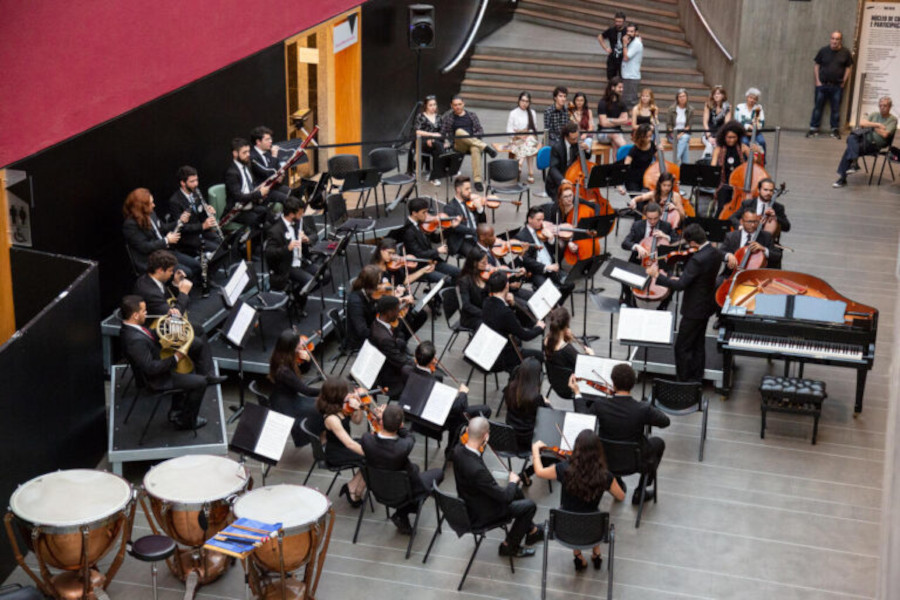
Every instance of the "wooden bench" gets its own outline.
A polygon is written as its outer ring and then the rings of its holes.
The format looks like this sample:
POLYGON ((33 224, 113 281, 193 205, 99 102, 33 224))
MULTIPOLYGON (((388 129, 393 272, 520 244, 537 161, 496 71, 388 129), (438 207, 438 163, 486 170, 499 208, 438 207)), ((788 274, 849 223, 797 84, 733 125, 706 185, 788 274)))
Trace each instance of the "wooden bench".
MULTIPOLYGON (((608 164, 610 162, 614 162, 614 157, 612 153, 612 148, 611 144, 594 141, 591 152, 598 163, 608 164)), ((702 151, 706 148, 699 136, 692 136, 690 140, 689 151, 702 151)), ((663 150, 667 152, 672 152, 672 145, 666 139, 662 139, 661 144, 663 150)))

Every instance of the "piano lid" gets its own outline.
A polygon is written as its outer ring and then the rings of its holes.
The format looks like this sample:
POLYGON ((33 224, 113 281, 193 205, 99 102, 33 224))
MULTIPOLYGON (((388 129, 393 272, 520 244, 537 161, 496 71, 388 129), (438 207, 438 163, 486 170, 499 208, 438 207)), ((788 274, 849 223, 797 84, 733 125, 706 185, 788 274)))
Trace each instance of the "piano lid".
MULTIPOLYGON (((851 322, 855 319, 873 320, 877 318, 878 310, 850 299, 838 293, 825 281, 817 277, 803 273, 770 269, 756 269, 741 272, 736 277, 728 299, 729 309, 738 314, 756 314, 757 298, 761 296, 793 296, 805 298, 800 303, 792 302, 793 314, 773 315, 787 318, 831 322, 851 322), (817 301, 836 301, 831 303, 817 301)), ((772 311, 778 311, 782 301, 766 297, 760 304, 761 314, 770 315, 772 311)), ((784 302, 785 311, 788 303, 784 302)))

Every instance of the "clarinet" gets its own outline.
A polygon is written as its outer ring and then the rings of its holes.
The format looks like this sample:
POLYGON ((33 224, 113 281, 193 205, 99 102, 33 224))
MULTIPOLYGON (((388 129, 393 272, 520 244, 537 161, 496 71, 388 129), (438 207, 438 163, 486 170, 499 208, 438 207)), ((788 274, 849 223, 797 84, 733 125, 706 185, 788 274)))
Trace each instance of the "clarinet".
MULTIPOLYGON (((206 202, 198 186, 194 191, 197 195, 197 197, 201 205, 207 216, 213 216, 210 212, 210 207, 206 202)), ((214 217, 215 223, 215 229, 220 241, 224 241, 225 236, 218 221, 214 217)))
POLYGON ((205 242, 201 234, 200 260, 201 272, 201 298, 207 298, 210 294, 210 288, 208 274, 208 264, 209 262, 205 248, 205 242))

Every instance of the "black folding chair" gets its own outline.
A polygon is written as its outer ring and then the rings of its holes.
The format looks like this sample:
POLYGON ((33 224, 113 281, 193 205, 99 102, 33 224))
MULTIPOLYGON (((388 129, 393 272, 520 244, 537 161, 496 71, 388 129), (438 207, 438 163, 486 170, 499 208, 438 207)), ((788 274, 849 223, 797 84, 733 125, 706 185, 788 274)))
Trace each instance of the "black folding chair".
POLYGON ((248 389, 257 399, 258 404, 264 408, 270 409, 271 407, 269 395, 261 391, 259 385, 258 381, 252 380, 248 385, 248 389))
POLYGON ((314 460, 304 480, 304 486, 307 483, 313 471, 316 467, 327 470, 335 474, 326 492, 326 495, 330 494, 331 489, 341 472, 349 469, 355 476, 356 468, 354 465, 332 465, 328 462, 324 446, 321 441, 319 434, 311 432, 307 426, 307 419, 303 419, 300 425, 303 434, 308 438, 313 454, 314 460))
POLYGON ((417 181, 415 176, 405 173, 399 172, 400 168, 398 154, 398 150, 394 148, 377 148, 370 151, 368 156, 371 166, 379 172, 382 195, 386 209, 386 213, 391 207, 387 201, 386 190, 386 186, 398 186, 397 197, 398 199, 402 190, 402 186, 411 184, 416 198, 419 195, 417 185, 417 181), (392 171, 399 171, 392 175, 385 175, 392 171))
POLYGON ((365 466, 362 469, 367 488, 364 500, 361 506, 357 524, 352 543, 356 543, 366 506, 373 496, 376 501, 385 506, 386 517, 390 518, 389 508, 396 510, 409 504, 415 503, 417 507, 405 558, 410 558, 412 545, 416 535, 418 523, 427 494, 417 500, 413 494, 411 481, 408 473, 404 471, 391 471, 365 466))
POLYGON ((551 509, 548 520, 545 525, 544 553, 543 558, 541 594, 542 600, 546 599, 547 570, 550 539, 555 540, 562 545, 573 550, 580 550, 593 547, 606 542, 609 546, 607 560, 608 579, 607 586, 607 600, 612 599, 615 531, 614 525, 610 523, 610 517, 608 512, 577 513, 558 509, 551 509))
POLYGON ((493 159, 488 165, 488 194, 516 196, 519 203, 521 203, 522 194, 526 194, 527 208, 530 209, 531 192, 529 186, 520 182, 520 171, 518 161, 511 159, 493 159))
POLYGON ((654 503, 657 503, 659 494, 659 485, 655 469, 649 466, 645 467, 642 447, 640 443, 617 441, 601 438, 607 461, 607 469, 617 477, 622 477, 637 473, 641 475, 638 486, 642 491, 635 523, 635 528, 639 528, 641 518, 644 506, 646 493, 646 483, 651 479, 654 483, 654 503))
MULTIPOLYGON (((155 397, 155 401, 150 414, 145 423, 138 441, 138 445, 142 446, 147 432, 155 416, 160 404, 164 398, 184 393, 184 390, 180 388, 172 388, 160 390, 151 387, 145 376, 140 370, 136 369, 132 361, 126 355, 126 361, 132 374, 136 389, 129 408, 123 421, 123 425, 127 423, 138 401, 142 396, 155 397)), ((197 437, 197 432, 195 428, 193 431, 194 437, 197 437)))
MULTIPOLYGON (((488 532, 497 528, 502 528, 508 535, 508 526, 513 517, 505 517, 504 519, 476 527, 472 526, 465 503, 462 499, 442 492, 434 484, 432 494, 435 500, 438 523, 422 563, 426 563, 437 535, 441 533, 442 524, 446 521, 459 538, 467 534, 472 534, 475 541, 475 546, 459 584, 457 590, 461 591, 475 557, 488 532)), ((511 572, 515 573, 512 554, 509 558, 511 572)))
MULTIPOLYGON (((703 396, 701 382, 677 382, 655 378, 652 388, 651 405, 656 406, 663 412, 673 416, 681 416, 702 412, 701 433, 699 451, 699 462, 703 461, 704 448, 707 434, 707 426, 709 407, 708 399, 703 396)), ((648 427, 648 435, 651 428, 648 427)))
POLYGON ((442 310, 448 327, 452 333, 441 353, 438 359, 440 361, 448 349, 452 348, 458 336, 462 333, 466 333, 470 338, 475 333, 471 329, 461 326, 459 318, 455 319, 453 318, 459 312, 461 303, 459 299, 458 292, 455 287, 441 289, 440 294, 442 305, 442 310))
POLYGON ((488 443, 495 453, 501 458, 507 460, 507 469, 512 472, 511 458, 515 458, 524 460, 519 474, 521 478, 527 468, 532 456, 530 448, 526 451, 519 451, 515 429, 508 424, 495 421, 489 421, 490 431, 488 443))

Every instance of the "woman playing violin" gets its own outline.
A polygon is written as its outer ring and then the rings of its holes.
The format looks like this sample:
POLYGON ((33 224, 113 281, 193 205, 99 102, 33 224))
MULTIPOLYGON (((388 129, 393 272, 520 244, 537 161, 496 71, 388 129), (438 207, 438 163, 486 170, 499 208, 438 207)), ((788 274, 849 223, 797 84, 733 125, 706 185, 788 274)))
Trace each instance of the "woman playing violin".
MULTIPOLYGON (((515 429, 517 444, 519 452, 527 452, 533 437, 537 411, 540 406, 550 407, 549 401, 541 394, 541 385, 542 365, 536 358, 526 357, 524 361, 519 365, 509 383, 503 392, 503 401, 507 407, 506 423, 515 429)), ((526 479, 530 472, 525 470, 526 479)))
POLYGON ((664 215, 673 210, 678 215, 677 219, 669 218, 665 219, 670 223, 676 222, 675 227, 680 227, 687 216, 695 216, 695 211, 688 201, 678 192, 673 190, 675 179, 673 174, 666 172, 659 175, 655 189, 630 199, 628 206, 632 209, 642 212, 648 202, 654 202, 662 207, 664 215))
MULTIPOLYGON (((560 481, 562 485, 560 508, 573 512, 594 512, 598 510, 600 501, 604 492, 609 491, 618 502, 624 500, 625 493, 611 473, 607 469, 605 456, 601 440, 593 431, 584 430, 575 438, 571 456, 554 465, 544 466, 540 451, 547 446, 543 441, 536 441, 532 446, 532 457, 535 475, 543 479, 560 481)), ((580 550, 573 550, 574 569, 581 572, 587 568, 588 563, 580 550)), ((599 570, 602 564, 600 545, 593 547, 591 557, 594 568, 599 570)))
POLYGON ((409 289, 410 285, 425 275, 434 271, 436 266, 432 263, 411 262, 418 260, 415 256, 408 254, 400 257, 397 252, 397 242, 391 238, 385 236, 377 244, 369 264, 378 266, 381 270, 381 281, 387 281, 397 289, 402 287, 409 289))
POLYGON ((381 269, 375 265, 366 265, 360 272, 352 283, 350 295, 348 295, 346 311, 347 317, 348 350, 356 350, 360 348, 365 340, 371 336, 371 327, 375 319, 374 296, 376 295, 381 278, 381 269))
POLYGON ((308 367, 310 356, 305 344, 301 344, 299 335, 292 329, 285 329, 280 335, 270 358, 268 378, 276 387, 270 396, 270 402, 274 410, 296 418, 291 433, 295 446, 300 447, 309 443, 300 428, 300 424, 305 417, 307 421, 307 428, 314 433, 320 433, 325 426, 315 406, 320 390, 309 385, 303 381, 298 363, 303 363, 308 367))
POLYGON ((482 277, 481 273, 489 268, 488 256, 485 252, 476 247, 471 250, 467 256, 457 283, 457 289, 460 301, 460 326, 475 331, 482 324, 482 310, 483 304, 488 295, 486 284, 482 277))
MULTIPOLYGON (((552 389, 561 399, 574 399, 577 389, 572 378, 574 374, 578 355, 581 353, 576 345, 576 337, 570 327, 571 317, 569 311, 564 307, 555 307, 546 318, 546 333, 543 347, 547 369, 548 379, 552 389)), ((581 345, 585 354, 594 355, 593 350, 589 347, 581 345)))

